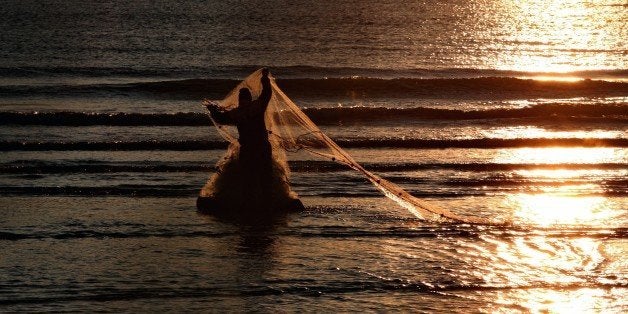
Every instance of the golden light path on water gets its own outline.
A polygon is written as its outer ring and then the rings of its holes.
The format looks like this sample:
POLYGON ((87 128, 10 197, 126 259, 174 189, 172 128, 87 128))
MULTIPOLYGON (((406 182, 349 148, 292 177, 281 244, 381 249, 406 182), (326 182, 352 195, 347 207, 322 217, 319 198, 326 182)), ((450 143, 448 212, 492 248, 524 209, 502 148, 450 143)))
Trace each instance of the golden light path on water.
POLYGON ((514 172, 519 177, 538 180, 543 179, 553 183, 546 186, 536 187, 535 193, 520 193, 508 195, 504 201, 508 207, 515 209, 512 215, 513 220, 524 223, 544 227, 555 225, 605 225, 622 212, 609 208, 606 197, 600 196, 578 195, 584 192, 595 193, 604 193, 603 188, 596 183, 570 184, 554 184, 559 182, 580 177, 594 177, 599 175, 600 170, 579 170, 561 169, 561 164, 591 164, 627 162, 626 150, 616 148, 548 147, 546 148, 523 148, 515 150, 503 151, 496 156, 494 161, 500 163, 513 163, 546 164, 555 165, 555 169, 518 170, 514 172))
MULTIPOLYGON (((504 194, 501 208, 509 209, 516 231, 499 229, 480 234, 481 242, 464 238, 444 242, 442 247, 425 249, 419 243, 405 244, 395 243, 385 247, 391 257, 421 258, 412 252, 419 250, 436 259, 443 256, 457 262, 443 261, 443 265, 450 265, 446 272, 463 284, 485 286, 490 289, 471 292, 451 292, 464 299, 471 299, 487 303, 478 311, 490 313, 586 313, 608 310, 612 312, 617 310, 616 302, 625 292, 624 284, 628 278, 628 262, 624 257, 628 252, 628 245, 625 240, 612 238, 614 228, 621 227, 626 215, 625 208, 618 207, 618 201, 604 196, 586 194, 605 190, 595 182, 606 170, 561 168, 561 164, 627 163, 628 159, 627 151, 621 148, 593 147, 543 147, 496 150, 493 162, 501 164, 544 164, 543 169, 512 170, 515 176, 539 182, 546 180, 550 184, 541 187, 534 193, 520 193, 504 194), (584 184, 560 183, 584 177, 584 184), (555 169, 547 169, 547 164, 555 165, 555 169)), ((530 132, 539 132, 533 127, 530 132)))
MULTIPOLYGON (((522 291, 517 291, 517 300, 525 300, 520 304, 516 304, 518 308, 522 308, 532 313, 590 313, 596 309, 604 308, 603 300, 609 293, 606 289, 587 288, 570 291, 558 291, 549 289, 522 291)), ((513 305, 513 292, 498 292, 496 300, 496 303, 504 305, 513 305)), ((491 308, 490 313, 512 313, 513 310, 509 308, 491 308)))
MULTIPOLYGON (((603 240, 590 234, 604 233, 606 228, 622 227, 626 208, 617 207, 619 202, 602 195, 606 192, 602 183, 606 169, 577 169, 560 165, 585 164, 628 163, 628 150, 621 148, 595 147, 546 147, 497 150, 492 162, 499 164, 544 164, 543 169, 513 170, 512 174, 519 181, 540 183, 520 192, 504 194, 499 207, 507 209, 510 220, 533 231, 512 237, 504 237, 500 232, 483 234, 481 244, 462 239, 456 241, 456 252, 449 255, 447 244, 433 256, 445 255, 464 262, 465 267, 448 269, 460 282, 473 282, 475 278, 487 286, 508 288, 477 292, 477 300, 486 302, 487 306, 479 311, 495 313, 530 312, 535 313, 570 313, 595 312, 609 308, 604 299, 617 300, 625 292, 624 288, 597 288, 600 283, 625 283, 628 266, 625 256, 628 252, 628 246, 624 240, 603 240)), ((480 8, 494 6, 499 7, 498 25, 484 33, 489 38, 500 38, 482 49, 494 52, 483 61, 488 68, 529 72, 535 80, 577 81, 584 78, 573 72, 588 70, 602 70, 599 65, 608 64, 607 51, 625 48, 627 11, 625 1, 611 0, 586 1, 576 0, 505 0, 481 2, 480 8), (623 13, 617 13, 617 6, 624 6, 623 13), (513 47, 504 43, 516 43, 513 47)), ((625 138, 625 130, 610 130, 554 131, 528 126, 487 130, 483 136, 489 138, 625 138)), ((400 246, 392 246, 388 249, 396 252, 400 246)), ((626 104, 622 96, 617 103, 626 104)), ((526 100, 521 102, 523 106, 529 105, 526 100)), ((531 104, 543 102, 535 100, 531 104)))
POLYGON ((600 163, 623 162, 628 162, 628 151, 622 148, 602 147, 543 147, 539 148, 524 148, 509 150, 499 151, 493 159, 494 162, 505 163, 551 164, 555 164, 557 169, 560 169, 560 164, 567 163, 594 164, 600 163))
POLYGON ((612 8, 623 3, 612 0, 604 0, 589 2, 578 0, 528 0, 522 1, 508 0, 500 3, 511 18, 502 25, 503 33, 511 37, 502 39, 520 43, 520 49, 500 54, 496 59, 495 66, 500 69, 533 72, 550 72, 555 73, 575 71, 587 69, 599 69, 599 64, 606 64, 606 53, 601 53, 608 49, 622 46, 621 35, 624 31, 624 24, 619 21, 627 19, 628 14, 622 17, 616 15, 612 8), (573 62, 583 50, 592 53, 581 66, 574 68, 573 62), (616 32, 610 33, 613 28, 607 25, 616 25, 616 32))
POLYGON ((600 223, 610 220, 619 214, 616 211, 609 209, 606 205, 604 197, 563 196, 539 194, 519 194, 509 197, 506 201, 511 206, 517 209, 513 214, 515 220, 525 223, 542 227, 547 227, 553 225, 588 225, 594 223, 600 223))
MULTIPOLYGON (((495 313, 525 312, 540 313, 586 313, 606 308, 605 299, 614 300, 626 291, 620 288, 588 288, 587 286, 607 283, 612 284, 625 281, 628 264, 623 257, 628 251, 628 245, 623 241, 603 241, 587 235, 586 230, 602 230, 613 225, 613 220, 622 221, 619 217, 625 209, 613 207, 605 196, 578 195, 584 187, 566 184, 544 187, 536 193, 518 193, 505 195, 504 206, 513 210, 512 221, 528 226, 536 231, 529 235, 504 239, 498 234, 486 234, 481 236, 484 241, 483 245, 466 245, 463 258, 474 262, 478 269, 473 273, 491 286, 520 287, 524 289, 497 289, 491 293, 481 293, 480 300, 491 294, 495 299, 480 311, 495 313), (569 237, 551 237, 551 232, 566 232, 574 235, 569 237)), ((495 157, 495 162, 510 163, 556 164, 556 169, 544 170, 515 170, 516 175, 527 178, 543 178, 555 181, 596 174, 585 170, 560 169, 562 163, 581 163, 592 164, 609 162, 624 163, 628 161, 625 150, 613 148, 549 148, 527 148, 500 151, 495 157)), ((593 191, 602 189, 597 184, 589 184, 586 188, 593 191)))
POLYGON ((509 139, 526 138, 621 138, 627 136, 628 127, 625 131, 619 130, 590 130, 568 131, 554 131, 539 127, 531 126, 512 126, 508 127, 503 127, 482 131, 481 134, 487 138, 505 138, 509 139))

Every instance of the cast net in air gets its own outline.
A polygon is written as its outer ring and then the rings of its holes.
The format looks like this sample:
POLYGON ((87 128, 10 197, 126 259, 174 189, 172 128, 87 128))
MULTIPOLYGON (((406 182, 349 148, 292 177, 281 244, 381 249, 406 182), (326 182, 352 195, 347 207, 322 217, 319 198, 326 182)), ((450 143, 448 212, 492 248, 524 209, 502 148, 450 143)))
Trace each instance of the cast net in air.
MULTIPOLYGON (((491 224, 489 220, 477 217, 457 215, 448 210, 429 203, 411 195, 399 186, 367 170, 352 158, 349 154, 318 128, 278 86, 271 77, 272 95, 265 116, 265 121, 273 151, 273 156, 277 164, 285 168, 285 174, 288 175, 286 159, 286 153, 305 151, 317 157, 345 165, 361 173, 378 189, 386 196, 410 212, 419 219, 434 221, 452 221, 482 224, 491 224)), ((221 101, 216 103, 221 109, 227 111, 238 107, 238 93, 241 88, 249 88, 254 99, 260 96, 262 89, 260 82, 262 75, 261 68, 250 75, 236 87, 221 101)), ((210 115, 212 121, 223 138, 231 143, 227 156, 233 155, 238 148, 237 132, 233 128, 221 123, 210 115)), ((206 186, 201 193, 210 194, 211 186, 206 186)))

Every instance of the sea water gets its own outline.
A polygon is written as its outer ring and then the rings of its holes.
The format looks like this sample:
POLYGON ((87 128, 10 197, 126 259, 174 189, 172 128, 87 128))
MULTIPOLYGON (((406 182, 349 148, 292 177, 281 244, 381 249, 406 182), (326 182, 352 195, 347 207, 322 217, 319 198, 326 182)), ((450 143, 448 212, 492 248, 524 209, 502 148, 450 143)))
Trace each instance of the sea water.
POLYGON ((628 307, 628 241, 628 94, 626 4, 621 1, 450 1, 345 1, 339 2, 279 1, 96 1, 4 1, 0 12, 0 311, 287 311, 550 312, 625 312, 628 307), (508 227, 422 222, 383 196, 358 173, 335 163, 300 154, 290 154, 291 183, 307 208, 268 225, 241 225, 196 213, 195 199, 226 147, 200 106, 202 98, 221 99, 245 76, 261 66, 269 67, 279 86, 331 137, 361 164, 427 201, 457 213, 511 221, 508 227))

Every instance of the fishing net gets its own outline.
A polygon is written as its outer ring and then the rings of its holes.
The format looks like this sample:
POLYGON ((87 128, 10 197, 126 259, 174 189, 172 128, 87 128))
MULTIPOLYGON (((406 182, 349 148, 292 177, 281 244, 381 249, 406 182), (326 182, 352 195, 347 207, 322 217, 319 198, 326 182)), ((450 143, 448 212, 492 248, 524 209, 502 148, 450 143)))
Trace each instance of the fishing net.
MULTIPOLYGON (((279 172, 286 176, 286 183, 289 172, 286 160, 286 154, 304 151, 319 158, 345 165, 359 172, 387 197, 409 211, 419 219, 434 221, 452 221, 483 224, 490 222, 484 218, 457 215, 447 210, 414 197, 399 186, 365 169, 357 162, 343 149, 317 127, 277 85, 271 76, 272 95, 265 116, 265 121, 269 139, 271 143, 274 161, 277 168, 282 168, 279 172)), ((250 75, 229 93, 223 100, 216 103, 221 109, 227 111, 238 107, 238 93, 241 88, 248 88, 256 99, 262 91, 260 80, 262 76, 262 70, 258 70, 250 75)), ((238 146, 237 133, 234 127, 224 124, 210 114, 210 118, 223 138, 230 142, 229 150, 223 160, 237 154, 238 146)), ((211 195, 216 187, 211 178, 207 186, 202 190, 201 195, 211 195)), ((213 179, 217 181, 218 173, 213 179)), ((289 194, 295 195, 291 192, 284 192, 289 194)))

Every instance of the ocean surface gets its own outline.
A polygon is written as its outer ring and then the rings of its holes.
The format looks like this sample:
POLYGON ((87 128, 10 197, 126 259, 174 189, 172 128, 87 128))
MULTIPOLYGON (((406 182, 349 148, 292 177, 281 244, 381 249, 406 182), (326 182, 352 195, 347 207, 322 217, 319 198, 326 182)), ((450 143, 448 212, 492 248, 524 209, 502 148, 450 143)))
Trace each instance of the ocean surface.
POLYGON ((3 1, 0 9, 0 312, 32 311, 177 312, 185 311, 326 312, 369 311, 454 312, 628 312, 628 6, 624 0, 582 1, 289 1, 3 1), (301 154, 289 155, 292 185, 307 208, 270 224, 251 225, 219 220, 196 212, 195 199, 227 147, 201 108, 201 99, 221 99, 252 71, 268 66, 282 88, 320 128, 363 165, 418 197, 459 214, 513 221, 507 226, 423 222, 384 196, 357 172, 334 163, 301 154))

